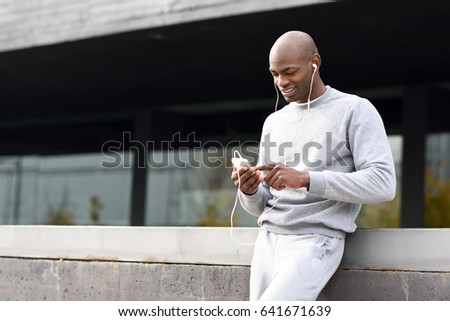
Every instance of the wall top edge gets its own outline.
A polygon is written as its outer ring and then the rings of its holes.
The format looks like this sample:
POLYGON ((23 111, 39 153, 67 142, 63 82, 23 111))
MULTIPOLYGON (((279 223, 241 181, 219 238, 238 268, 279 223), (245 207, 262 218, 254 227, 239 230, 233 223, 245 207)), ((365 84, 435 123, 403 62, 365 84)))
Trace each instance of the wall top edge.
MULTIPOLYGON (((2 225, 0 229, 0 257, 10 257, 85 260, 98 260, 155 263, 242 265, 250 266, 254 245, 246 245, 235 242, 233 238, 246 243, 255 242, 259 228, 236 228, 232 231, 226 227, 170 227, 90 226, 2 225)), ((344 256, 341 267, 352 269, 374 269, 429 271, 450 271, 450 229, 360 229, 347 237, 344 256)))

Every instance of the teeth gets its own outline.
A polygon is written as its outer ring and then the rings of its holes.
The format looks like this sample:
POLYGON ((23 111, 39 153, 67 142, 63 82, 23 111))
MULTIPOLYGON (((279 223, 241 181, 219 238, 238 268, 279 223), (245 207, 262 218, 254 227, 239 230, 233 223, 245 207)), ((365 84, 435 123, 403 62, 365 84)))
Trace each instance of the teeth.
POLYGON ((288 93, 292 91, 293 89, 294 91, 294 88, 290 88, 290 89, 283 90, 284 93, 288 93))

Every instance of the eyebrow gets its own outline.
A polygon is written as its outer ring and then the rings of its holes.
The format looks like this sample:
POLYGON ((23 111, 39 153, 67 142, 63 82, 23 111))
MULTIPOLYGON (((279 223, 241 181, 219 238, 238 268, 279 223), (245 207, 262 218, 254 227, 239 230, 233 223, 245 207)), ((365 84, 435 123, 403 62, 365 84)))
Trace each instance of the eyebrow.
MULTIPOLYGON (((282 70, 281 69, 281 73, 286 72, 291 69, 298 69, 298 67, 296 66, 289 66, 287 67, 282 70)), ((269 71, 272 73, 277 72, 269 68, 269 71)))

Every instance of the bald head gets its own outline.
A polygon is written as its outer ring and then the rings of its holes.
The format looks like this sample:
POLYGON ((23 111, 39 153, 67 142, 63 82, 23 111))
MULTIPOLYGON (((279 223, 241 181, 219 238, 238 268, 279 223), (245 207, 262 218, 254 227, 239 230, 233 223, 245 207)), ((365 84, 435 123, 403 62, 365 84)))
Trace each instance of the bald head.
POLYGON ((319 52, 311 36, 306 33, 299 31, 290 31, 285 33, 276 40, 270 52, 270 56, 279 55, 285 53, 294 53, 299 56, 305 57, 306 58, 310 57, 319 52))
POLYGON ((274 79, 274 83, 282 93, 287 102, 296 102, 303 103, 320 95, 324 92, 326 88, 320 77, 319 71, 321 63, 321 59, 316 46, 311 36, 301 31, 288 31, 276 40, 270 51, 269 60, 269 69, 274 79))

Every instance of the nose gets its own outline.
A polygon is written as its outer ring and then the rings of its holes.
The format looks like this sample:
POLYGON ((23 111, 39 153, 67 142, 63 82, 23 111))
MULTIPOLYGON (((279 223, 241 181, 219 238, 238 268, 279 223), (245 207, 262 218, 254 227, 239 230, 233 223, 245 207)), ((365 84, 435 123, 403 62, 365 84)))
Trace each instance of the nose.
POLYGON ((288 81, 287 77, 283 77, 282 75, 279 75, 276 80, 276 83, 279 88, 283 88, 287 85, 289 81, 288 81))

